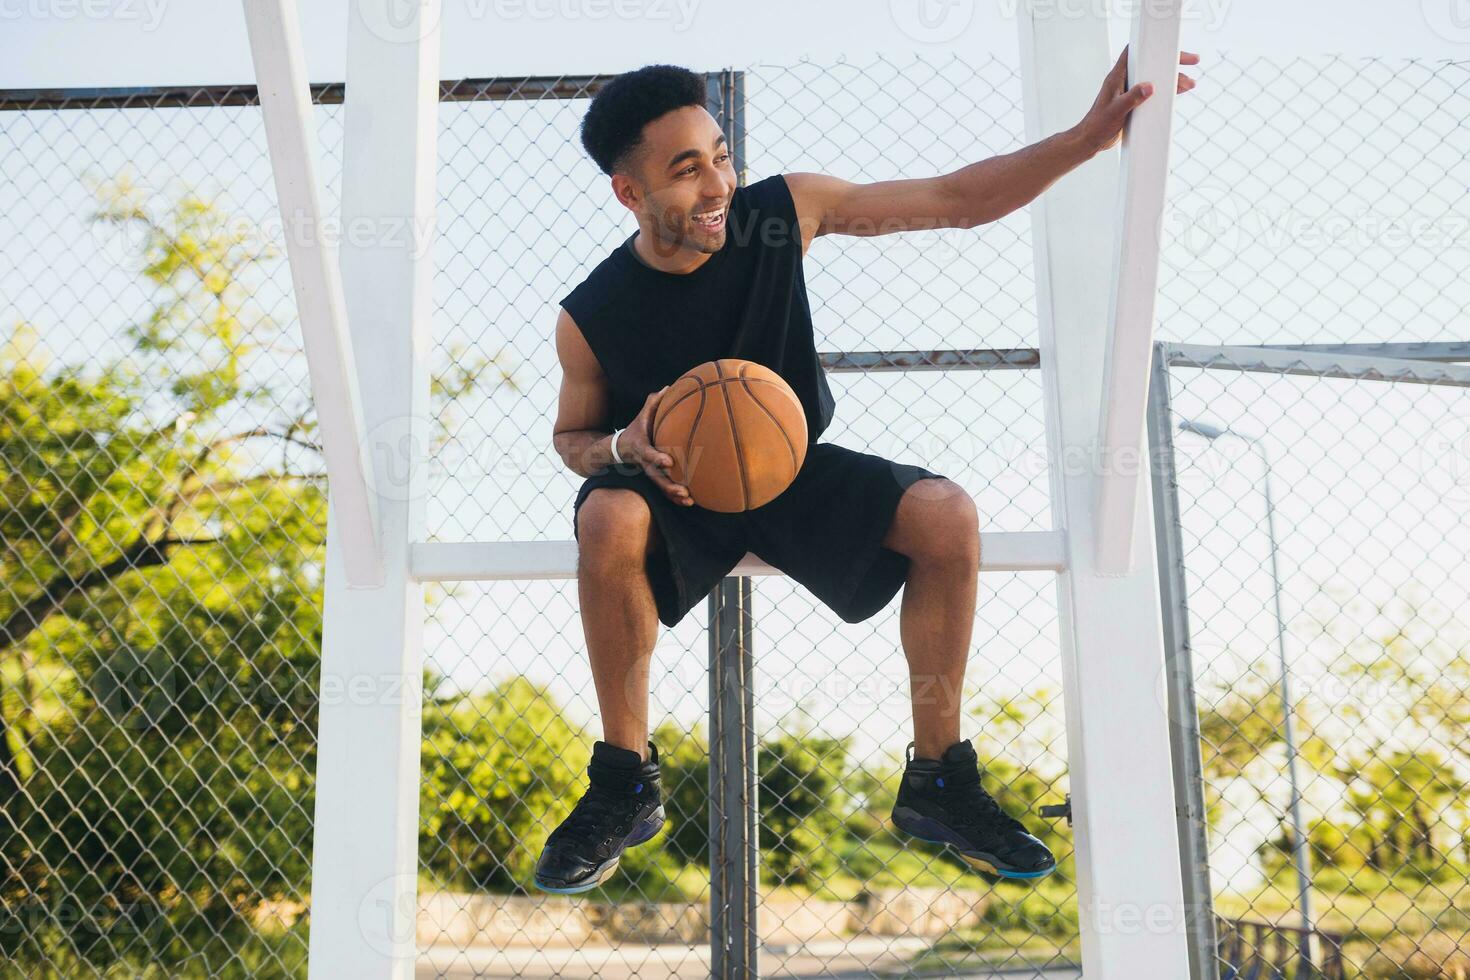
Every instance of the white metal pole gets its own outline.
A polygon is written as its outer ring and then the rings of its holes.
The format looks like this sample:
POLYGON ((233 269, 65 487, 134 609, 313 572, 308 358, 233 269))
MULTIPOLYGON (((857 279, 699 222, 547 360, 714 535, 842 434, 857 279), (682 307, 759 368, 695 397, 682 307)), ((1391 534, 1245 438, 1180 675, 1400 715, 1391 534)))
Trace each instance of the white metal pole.
POLYGON ((337 514, 346 574, 350 588, 380 588, 384 577, 374 477, 359 451, 365 432, 356 367, 335 243, 325 236, 316 171, 316 136, 295 0, 244 0, 243 6, 296 301, 330 489, 329 509, 337 514))
MULTIPOLYGON (((1098 526, 1093 507, 1100 468, 1091 457, 1099 427, 1111 257, 1116 236, 1117 155, 1099 155, 1060 180, 1031 206, 1054 523, 1066 532, 1067 570, 1058 574, 1059 621, 1079 897, 1083 974, 1091 980, 1187 977, 1189 968, 1164 682, 1164 652, 1149 495, 1137 494, 1131 568, 1123 575, 1103 575, 1096 565, 1098 526)), ((1065 13, 1044 0, 1026 0, 1019 17, 1027 142, 1031 142, 1076 124, 1084 116, 1111 65, 1105 11, 1091 8, 1065 13)))
POLYGON ((1299 938, 1298 949, 1300 976, 1308 977, 1313 966, 1312 940, 1314 932, 1311 904, 1310 844, 1301 815, 1301 799, 1297 769, 1297 753, 1294 729, 1294 703, 1290 692, 1289 671, 1286 649, 1286 627, 1282 611, 1281 588, 1278 564, 1278 544, 1271 484, 1272 464, 1267 445, 1262 438, 1236 435, 1248 441, 1260 456, 1263 472, 1263 489, 1270 549, 1270 561, 1280 674, 1280 694, 1283 710, 1283 732, 1287 757, 1293 842, 1293 858, 1298 887, 1299 912, 1302 932, 1299 938))
POLYGON ((1117 227, 1108 317, 1108 342, 1104 349, 1101 419, 1097 428, 1102 466, 1096 485, 1098 569, 1106 573, 1125 573, 1133 554, 1132 537, 1143 527, 1135 522, 1137 500, 1149 482, 1143 469, 1147 392, 1151 370, 1154 315, 1174 101, 1178 73, 1181 0, 1154 0, 1136 5, 1128 51, 1127 85, 1149 82, 1154 88, 1149 98, 1129 114, 1122 140, 1120 183, 1116 191, 1117 227))
POLYGON ((353 338, 359 357, 368 439, 363 452, 377 471, 387 580, 380 591, 346 590, 340 537, 329 522, 314 838, 309 976, 380 980, 414 976, 421 700, 423 589, 410 570, 412 544, 425 539, 425 495, 428 440, 431 255, 429 244, 434 216, 439 48, 437 0, 402 4, 394 20, 384 20, 381 0, 352 0, 349 17, 346 84, 341 264, 353 338))
MULTIPOLYGON (((577 541, 479 542, 419 542, 412 548, 412 573, 420 581, 472 581, 571 580, 577 577, 577 541)), ((1065 540, 1061 532, 981 532, 982 573, 1025 571, 1060 571, 1064 566, 1065 540)), ((750 552, 729 572, 731 578, 785 574, 750 552)))

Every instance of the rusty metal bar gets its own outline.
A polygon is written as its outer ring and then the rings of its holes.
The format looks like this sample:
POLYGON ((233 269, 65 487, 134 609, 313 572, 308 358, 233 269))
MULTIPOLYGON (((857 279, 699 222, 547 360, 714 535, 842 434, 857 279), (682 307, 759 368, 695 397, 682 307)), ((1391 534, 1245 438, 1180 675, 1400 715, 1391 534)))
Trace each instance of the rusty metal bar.
MULTIPOLYGON (((0 111, 33 110, 66 110, 192 107, 251 106, 259 104, 258 88, 253 84, 202 86, 167 86, 15 89, 0 90, 0 111)), ((592 98, 614 75, 527 76, 450 80, 440 82, 440 102, 491 101, 592 98)), ((317 83, 310 86, 312 103, 320 105, 343 103, 345 83, 317 83)))
POLYGON ((1040 354, 1036 348, 1014 348, 1010 349, 971 349, 951 350, 828 352, 818 354, 822 367, 830 372, 861 372, 935 370, 1027 370, 1040 367, 1040 354))

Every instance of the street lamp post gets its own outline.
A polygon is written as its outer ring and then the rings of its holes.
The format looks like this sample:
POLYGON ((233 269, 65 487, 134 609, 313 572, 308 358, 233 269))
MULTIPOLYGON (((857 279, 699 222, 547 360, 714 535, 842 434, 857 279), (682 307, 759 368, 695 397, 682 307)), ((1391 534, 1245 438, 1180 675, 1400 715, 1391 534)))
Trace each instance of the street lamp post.
POLYGON ((1309 846, 1301 818, 1292 704, 1285 646, 1285 627, 1281 604, 1281 590, 1277 557, 1278 550, 1271 485, 1272 466, 1267 446, 1261 438, 1202 422, 1186 420, 1179 423, 1179 429, 1213 441, 1228 436, 1244 441, 1260 454, 1263 470, 1263 486, 1270 551, 1270 566, 1273 584, 1273 599, 1277 630, 1277 644, 1280 674, 1280 693, 1283 706, 1283 734, 1286 747, 1290 797, 1290 810, 1293 829, 1293 857, 1298 886, 1302 933, 1299 945, 1299 972, 1302 977, 1311 976, 1313 968, 1312 945, 1313 930, 1310 899, 1311 880, 1309 846))

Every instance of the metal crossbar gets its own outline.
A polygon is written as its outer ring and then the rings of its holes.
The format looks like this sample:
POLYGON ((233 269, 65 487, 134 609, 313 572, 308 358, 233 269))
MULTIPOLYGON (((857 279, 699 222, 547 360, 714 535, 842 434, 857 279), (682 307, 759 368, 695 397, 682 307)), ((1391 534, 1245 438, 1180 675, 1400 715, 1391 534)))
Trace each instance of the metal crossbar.
MULTIPOLYGON (((576 578, 576 541, 546 541, 542 542, 421 542, 413 546, 411 572, 418 581, 471 581, 564 580, 576 578)), ((988 572, 1062 571, 1065 566, 1062 532, 981 532, 981 571, 988 572)), ((730 577, 781 575, 780 571, 750 553, 731 570, 730 577)))

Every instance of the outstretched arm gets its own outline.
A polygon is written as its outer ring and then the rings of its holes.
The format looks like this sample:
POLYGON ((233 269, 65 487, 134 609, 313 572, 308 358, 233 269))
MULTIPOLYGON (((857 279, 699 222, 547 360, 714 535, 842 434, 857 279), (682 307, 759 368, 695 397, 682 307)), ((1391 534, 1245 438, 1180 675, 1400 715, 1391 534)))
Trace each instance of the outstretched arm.
MULTIPOLYGON (((983 160, 951 173, 927 178, 892 180, 860 184, 819 173, 793 173, 785 175, 802 227, 803 253, 817 235, 840 234, 866 237, 900 232, 944 228, 971 228, 1000 218, 1030 203, 1065 173, 1118 142, 1128 113, 1152 94, 1152 86, 1145 82, 1126 89, 1127 46, 1105 79, 1092 108, 1077 125, 1017 151, 983 160)), ((1193 79, 1179 73, 1176 91, 1184 93, 1195 87, 1193 79)), ((1198 64, 1198 55, 1181 51, 1181 64, 1198 64)))

